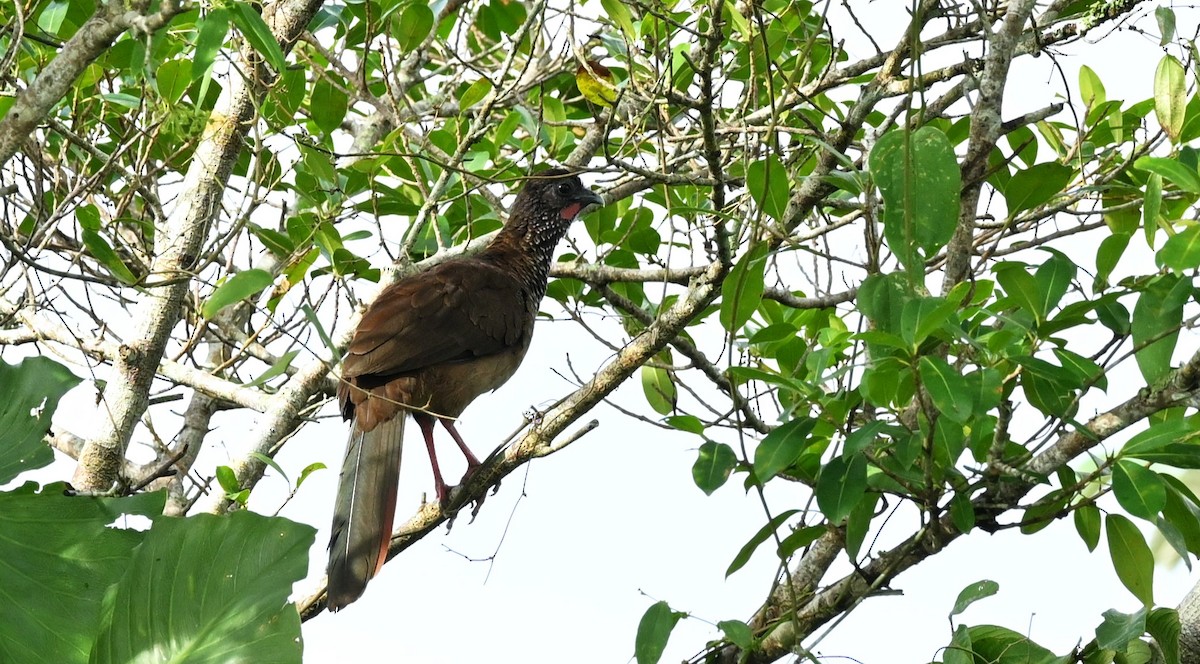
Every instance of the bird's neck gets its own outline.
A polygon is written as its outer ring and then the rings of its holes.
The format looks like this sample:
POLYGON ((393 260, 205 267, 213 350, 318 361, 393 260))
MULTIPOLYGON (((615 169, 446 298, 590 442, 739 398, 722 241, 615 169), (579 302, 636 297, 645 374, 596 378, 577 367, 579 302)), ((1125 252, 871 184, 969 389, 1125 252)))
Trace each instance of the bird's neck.
POLYGON ((533 232, 529 226, 522 228, 513 225, 511 221, 497 235, 491 244, 484 251, 480 257, 492 261, 513 273, 521 282, 536 290, 537 300, 544 294, 553 253, 563 234, 550 229, 543 233, 533 232))

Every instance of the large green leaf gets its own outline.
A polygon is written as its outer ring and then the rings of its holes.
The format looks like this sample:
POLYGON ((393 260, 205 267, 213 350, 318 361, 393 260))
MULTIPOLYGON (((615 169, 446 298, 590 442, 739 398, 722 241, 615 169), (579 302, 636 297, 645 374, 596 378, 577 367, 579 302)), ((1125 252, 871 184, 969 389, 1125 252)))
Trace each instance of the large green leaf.
POLYGON ((1178 141, 1183 128, 1186 112, 1186 77, 1183 65, 1173 56, 1168 54, 1162 58, 1155 72, 1154 85, 1155 114, 1162 129, 1173 141, 1178 141))
POLYGON ((940 413, 954 422, 964 424, 971 418, 974 408, 971 390, 961 372, 948 364, 945 360, 935 356, 923 356, 920 360, 919 374, 923 385, 940 413))
POLYGON ((286 66, 285 57, 278 42, 267 25, 253 5, 240 0, 236 0, 227 5, 232 8, 231 19, 254 49, 269 63, 276 72, 283 72, 286 66))
POLYGON ((1146 631, 1153 637, 1161 650, 1166 664, 1180 664, 1181 659, 1180 646, 1180 639, 1182 628, 1179 613, 1174 609, 1160 607, 1152 610, 1146 621, 1146 631))
POLYGON ((1180 272, 1200 267, 1200 226, 1191 226, 1170 237, 1157 254, 1156 258, 1159 264, 1176 271, 1180 272))
POLYGON ((760 442, 755 451, 753 466, 756 478, 761 483, 766 483, 777 474, 793 465, 809 443, 810 435, 817 423, 814 419, 801 416, 781 425, 772 431, 760 442))
POLYGON ((1116 573, 1126 588, 1146 606, 1153 606, 1153 580, 1154 562, 1153 555, 1141 532, 1134 523, 1127 518, 1118 514, 1109 514, 1105 520, 1108 546, 1116 573))
POLYGON ((639 664, 655 664, 660 660, 670 635, 679 620, 687 615, 675 611, 664 601, 659 601, 647 609, 639 623, 635 643, 635 658, 639 664))
POLYGON ((1165 485, 1156 473, 1139 464, 1127 459, 1119 459, 1113 467, 1112 488, 1119 504, 1132 515, 1151 521, 1165 507, 1167 494, 1165 485))
POLYGON ((982 599, 995 595, 999 589, 999 584, 991 580, 983 580, 972 584, 962 589, 959 594, 951 611, 950 616, 958 615, 965 611, 970 605, 982 599))
POLYGON ((697 460, 692 469, 693 478, 697 486, 708 495, 724 484, 737 463, 737 459, 733 450, 727 444, 707 441, 700 447, 697 460))
POLYGON ((294 582, 304 577, 307 569, 307 552, 314 540, 315 529, 286 519, 265 517, 249 512, 236 512, 228 516, 200 515, 184 519, 158 517, 105 606, 109 613, 91 660, 92 664, 139 662, 223 663, 234 661, 259 662, 301 662, 299 614, 287 600, 294 582))
POLYGON ((781 222, 785 220, 788 201, 790 194, 790 183, 785 169, 777 156, 771 155, 765 159, 752 163, 747 170, 746 179, 746 186, 752 198, 762 211, 775 220, 781 222))
POLYGON ((48 465, 53 461, 53 453, 43 439, 49 431, 52 416, 62 396, 81 381, 65 367, 45 357, 30 357, 15 365, 0 361, 0 431, 0 484, 5 484, 22 472, 48 465))
POLYGON ((988 625, 977 625, 968 627, 969 639, 976 663, 999 664, 1054 664, 1059 661, 1053 653, 1032 641, 1027 635, 1003 627, 988 625))
POLYGON ((1182 321, 1184 305, 1191 295, 1190 279, 1181 279, 1168 273, 1157 278, 1142 292, 1134 308, 1131 324, 1132 336, 1135 346, 1141 347, 1134 356, 1146 381, 1152 384, 1164 378, 1170 370, 1172 357, 1178 337, 1178 328, 1182 321))
POLYGON ((27 664, 81 664, 87 662, 96 635, 101 627, 105 592, 127 571, 136 546, 142 541, 143 533, 108 526, 122 523, 121 515, 152 516, 161 512, 166 496, 161 492, 116 499, 65 495, 64 485, 50 485, 37 495, 28 484, 16 492, 0 493, 0 661, 27 664))
POLYGON ((255 295, 272 284, 273 278, 270 273, 260 269, 250 269, 236 273, 219 286, 202 306, 201 313, 205 318, 210 319, 214 317, 223 309, 251 296, 255 295))
POLYGON ((1095 629, 1097 645, 1105 649, 1120 651, 1124 651, 1129 642, 1140 637, 1145 631, 1148 610, 1145 606, 1132 614, 1125 614, 1112 609, 1103 612, 1103 623, 1095 629))
POLYGON ((767 244, 759 244, 753 248, 734 265, 722 284, 722 295, 719 318, 722 325, 727 331, 735 333, 748 321, 761 302, 764 289, 764 277, 768 248, 767 244))
POLYGON ((849 458, 838 456, 829 461, 821 470, 816 489, 817 503, 823 514, 833 523, 837 524, 850 515, 866 493, 867 483, 867 463, 864 455, 858 454, 849 458))
POLYGON ((1004 194, 1008 205, 1010 217, 1014 217, 1021 212, 1041 206, 1063 191, 1072 178, 1073 170, 1059 162, 1045 162, 1016 173, 1004 188, 1004 194))
POLYGON ((1151 157, 1147 156, 1137 159, 1134 163, 1135 168, 1157 174, 1175 184, 1179 189, 1191 193, 1200 193, 1200 177, 1195 169, 1184 164, 1177 159, 1164 157, 1151 157))
POLYGON ((880 138, 870 153, 870 169, 884 200, 884 234, 889 247, 913 276, 922 274, 925 261, 948 243, 957 224, 961 176, 952 145, 944 133, 932 126, 925 126, 911 133, 901 130, 893 130, 880 138))

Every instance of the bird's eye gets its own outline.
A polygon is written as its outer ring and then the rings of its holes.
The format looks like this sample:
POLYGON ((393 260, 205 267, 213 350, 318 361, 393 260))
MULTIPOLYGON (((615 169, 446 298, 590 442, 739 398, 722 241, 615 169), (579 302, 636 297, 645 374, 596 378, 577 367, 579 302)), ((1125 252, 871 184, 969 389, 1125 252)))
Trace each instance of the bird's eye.
POLYGON ((561 196, 569 196, 572 192, 572 185, 568 182, 560 182, 556 187, 557 193, 561 196))

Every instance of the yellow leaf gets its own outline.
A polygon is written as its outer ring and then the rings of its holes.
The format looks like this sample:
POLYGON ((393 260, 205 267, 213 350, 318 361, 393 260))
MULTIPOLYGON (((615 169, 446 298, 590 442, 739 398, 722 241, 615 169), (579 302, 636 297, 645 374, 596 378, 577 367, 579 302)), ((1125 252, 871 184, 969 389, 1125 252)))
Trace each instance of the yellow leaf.
POLYGON ((593 104, 604 107, 612 107, 617 98, 617 91, 611 71, 606 67, 594 60, 590 60, 579 66, 576 73, 576 82, 579 90, 586 100, 593 104))

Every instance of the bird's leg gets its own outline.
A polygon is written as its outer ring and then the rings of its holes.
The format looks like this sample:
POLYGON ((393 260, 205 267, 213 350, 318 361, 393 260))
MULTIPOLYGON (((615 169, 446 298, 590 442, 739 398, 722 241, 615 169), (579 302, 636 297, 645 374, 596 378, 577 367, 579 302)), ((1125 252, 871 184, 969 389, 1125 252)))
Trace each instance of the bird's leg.
POLYGON ((449 491, 443 479, 438 462, 434 442, 434 418, 423 414, 415 414, 414 418, 420 427, 425 441, 435 481, 435 488, 439 503, 444 506, 448 503, 449 491))
MULTIPOLYGON (((442 423, 444 427, 450 434, 464 455, 468 463, 468 467, 459 483, 465 483, 480 466, 480 462, 473 454, 462 439, 460 435, 455 428, 453 420, 443 419, 442 423)), ((472 522, 477 515, 487 495, 485 491, 479 498, 474 501, 475 505, 471 513, 472 518, 472 522)))
POLYGON ((453 420, 443 419, 442 423, 464 455, 468 463, 468 468, 464 476, 469 476, 475 469, 481 465, 480 461, 476 458, 467 446, 456 429, 453 420))

